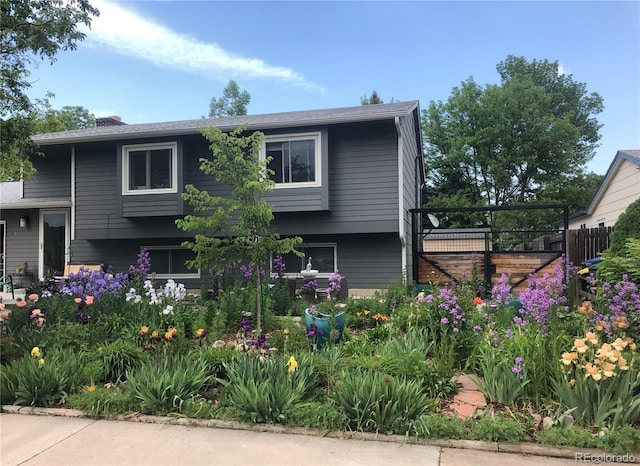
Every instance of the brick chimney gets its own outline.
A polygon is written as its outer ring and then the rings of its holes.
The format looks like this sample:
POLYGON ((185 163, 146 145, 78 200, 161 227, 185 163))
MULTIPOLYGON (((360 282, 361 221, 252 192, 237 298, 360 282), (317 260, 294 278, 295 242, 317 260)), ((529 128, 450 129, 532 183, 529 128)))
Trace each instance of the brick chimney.
POLYGON ((124 125, 127 123, 122 122, 121 117, 116 115, 111 116, 107 117, 96 118, 96 126, 100 127, 101 126, 111 126, 124 125))

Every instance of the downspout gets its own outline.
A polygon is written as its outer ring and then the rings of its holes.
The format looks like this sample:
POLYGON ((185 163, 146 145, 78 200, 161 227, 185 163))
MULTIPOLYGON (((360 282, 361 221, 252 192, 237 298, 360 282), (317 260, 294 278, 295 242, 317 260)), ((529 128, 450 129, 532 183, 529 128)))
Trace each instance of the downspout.
POLYGON ((396 116, 395 119, 395 124, 398 134, 398 203, 399 232, 399 236, 401 247, 401 257, 402 267, 401 271, 404 276, 407 272, 406 244, 404 218, 404 188, 403 190, 404 182, 404 157, 402 133, 401 129, 400 118, 396 116))
POLYGON ((76 196, 75 189, 75 163, 76 161, 75 146, 72 146, 71 151, 71 177, 70 175, 71 185, 70 187, 71 191, 71 202, 70 225, 70 239, 71 241, 75 240, 75 214, 76 204, 75 200, 76 196))

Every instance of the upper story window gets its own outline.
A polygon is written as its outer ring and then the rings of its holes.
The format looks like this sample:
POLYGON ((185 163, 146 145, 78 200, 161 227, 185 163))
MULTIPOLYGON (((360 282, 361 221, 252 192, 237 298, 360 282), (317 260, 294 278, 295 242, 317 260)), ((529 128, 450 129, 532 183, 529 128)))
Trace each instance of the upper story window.
POLYGON ((266 156, 272 158, 267 167, 275 173, 271 177, 277 187, 320 186, 321 162, 320 133, 306 133, 283 135, 265 136, 263 151, 266 156))
POLYGON ((175 193, 177 192, 177 143, 157 143, 155 144, 133 145, 123 145, 123 194, 175 193))

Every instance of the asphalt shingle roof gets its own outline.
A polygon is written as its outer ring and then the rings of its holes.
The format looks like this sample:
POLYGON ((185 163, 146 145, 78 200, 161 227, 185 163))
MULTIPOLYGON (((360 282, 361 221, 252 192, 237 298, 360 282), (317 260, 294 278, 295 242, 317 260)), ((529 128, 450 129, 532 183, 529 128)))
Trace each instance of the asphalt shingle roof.
POLYGON ((253 115, 236 116, 212 119, 197 119, 180 121, 110 126, 98 126, 91 128, 33 135, 33 140, 41 145, 47 145, 131 138, 138 138, 165 135, 197 134, 201 128, 213 125, 223 130, 229 130, 246 123, 249 130, 261 130, 274 128, 293 127, 348 122, 369 121, 386 119, 407 115, 419 106, 419 101, 408 101, 385 104, 365 105, 350 107, 253 115))

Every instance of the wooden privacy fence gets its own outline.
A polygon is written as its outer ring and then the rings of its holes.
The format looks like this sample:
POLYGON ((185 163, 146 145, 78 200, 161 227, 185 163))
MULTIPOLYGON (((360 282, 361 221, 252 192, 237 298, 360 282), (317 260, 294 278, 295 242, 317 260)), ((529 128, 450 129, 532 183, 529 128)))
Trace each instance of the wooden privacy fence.
POLYGON ((603 227, 586 229, 568 230, 567 241, 567 256, 570 262, 577 265, 583 261, 597 257, 605 250, 609 248, 609 238, 614 227, 603 227))
POLYGON ((497 282, 503 273, 511 275, 513 290, 519 290, 527 286, 527 277, 533 273, 552 273, 555 267, 562 263, 562 255, 566 256, 566 235, 568 223, 568 205, 539 205, 535 206, 510 206, 425 209, 411 209, 413 234, 413 281, 418 284, 437 284, 441 286, 451 281, 470 277, 474 270, 478 277, 489 287, 497 282), (498 230, 487 227, 475 228, 447 229, 432 213, 467 213, 503 210, 526 211, 536 209, 562 209, 564 228, 558 230, 539 230, 535 231, 525 228, 518 230, 498 230), (435 225, 431 218, 436 220, 435 225))

